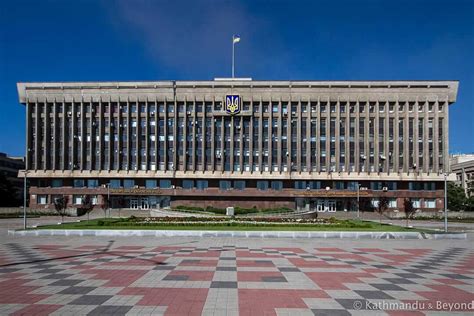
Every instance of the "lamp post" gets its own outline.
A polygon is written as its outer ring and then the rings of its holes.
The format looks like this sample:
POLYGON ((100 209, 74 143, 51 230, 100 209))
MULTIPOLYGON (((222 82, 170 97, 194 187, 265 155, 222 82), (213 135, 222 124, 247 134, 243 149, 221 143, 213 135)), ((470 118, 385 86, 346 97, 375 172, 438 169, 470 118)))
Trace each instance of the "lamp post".
POLYGON ((444 231, 447 232, 448 230, 448 225, 447 208, 447 173, 444 173, 444 231))
POLYGON ((23 211, 24 215, 23 222, 24 230, 26 230, 27 226, 27 214, 26 210, 27 204, 27 177, 28 171, 26 170, 24 170, 24 196, 23 211))
POLYGON ((360 195, 359 197, 360 185, 358 181, 357 182, 357 217, 359 220, 360 216, 360 195))
POLYGON ((107 186, 107 210, 109 214, 109 218, 110 216, 110 202, 111 204, 110 197, 110 183, 108 183, 107 186))

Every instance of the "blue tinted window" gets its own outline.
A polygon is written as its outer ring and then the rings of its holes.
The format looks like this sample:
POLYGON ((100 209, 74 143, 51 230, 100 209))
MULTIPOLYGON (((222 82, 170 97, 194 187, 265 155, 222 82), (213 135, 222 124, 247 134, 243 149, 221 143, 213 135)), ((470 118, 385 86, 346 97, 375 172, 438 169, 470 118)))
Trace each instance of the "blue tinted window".
POLYGON ((206 180, 198 180, 197 179, 196 184, 197 189, 202 190, 208 188, 208 181, 206 180))
POLYGON ((110 181, 110 188, 120 188, 121 186, 121 180, 117 179, 113 179, 111 180, 110 181))
POLYGON ((241 180, 236 180, 238 181, 234 181, 234 188, 240 190, 244 190, 246 186, 246 185, 245 181, 241 180))
POLYGON ((53 179, 51 185, 51 187, 62 187, 63 185, 63 180, 61 179, 53 179))
POLYGON ((80 179, 75 179, 73 183, 73 186, 76 187, 84 187, 85 185, 85 184, 84 180, 80 179))
POLYGON ((281 181, 273 181, 272 180, 271 185, 272 190, 282 190, 283 186, 283 182, 281 181))
POLYGON ((268 190, 269 185, 268 181, 257 181, 257 189, 262 190, 268 190))
POLYGON ((345 188, 344 183, 343 181, 336 181, 335 184, 335 188, 339 190, 343 190, 345 188))
POLYGON ((357 182, 353 181, 349 181, 347 185, 347 189, 349 190, 353 190, 353 191, 357 190, 357 182))
POLYGON ((87 187, 90 188, 95 188, 99 186, 99 181, 96 179, 88 179, 87 182, 87 187))
POLYGON ((220 180, 219 182, 219 186, 220 190, 227 190, 231 188, 231 182, 226 180, 220 180))
POLYGON ((146 179, 145 185, 147 189, 149 189, 156 188, 157 186, 157 182, 156 180, 152 180, 148 179, 147 181, 146 179))
POLYGON ((193 189, 194 187, 194 181, 192 180, 183 180, 182 185, 183 189, 193 189))
POLYGON ((171 188, 171 180, 162 179, 161 181, 160 179, 160 188, 167 189, 171 188))
POLYGON ((307 188, 306 183, 306 181, 295 181, 295 189, 305 189, 307 188))
POLYGON ((135 184, 135 181, 132 179, 125 179, 124 182, 124 188, 133 188, 135 184))

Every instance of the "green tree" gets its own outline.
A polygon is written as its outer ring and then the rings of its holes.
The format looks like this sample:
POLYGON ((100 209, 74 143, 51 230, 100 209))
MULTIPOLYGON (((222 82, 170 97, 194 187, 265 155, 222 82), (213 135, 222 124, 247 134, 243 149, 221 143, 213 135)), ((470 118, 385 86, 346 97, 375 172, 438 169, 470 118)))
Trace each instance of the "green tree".
POLYGON ((447 192, 448 208, 451 211, 460 211, 465 209, 467 201, 463 188, 459 186, 452 182, 448 182, 447 192))
POLYGON ((410 220, 408 219, 413 217, 416 211, 415 207, 414 207, 413 203, 410 199, 406 198, 404 200, 404 211, 406 219, 406 225, 408 228, 408 222, 410 220))
POLYGON ((56 212, 61 216, 61 222, 63 222, 64 217, 66 214, 67 205, 68 201, 68 196, 64 196, 63 194, 63 196, 56 198, 53 201, 56 212))
POLYGON ((379 219, 381 223, 382 221, 382 215, 387 211, 389 204, 389 200, 386 196, 382 196, 381 198, 380 196, 379 202, 376 208, 377 213, 379 214, 379 219))
POLYGON ((80 209, 87 214, 88 220, 90 219, 89 216, 94 207, 91 197, 88 195, 84 195, 81 201, 81 205, 80 209))

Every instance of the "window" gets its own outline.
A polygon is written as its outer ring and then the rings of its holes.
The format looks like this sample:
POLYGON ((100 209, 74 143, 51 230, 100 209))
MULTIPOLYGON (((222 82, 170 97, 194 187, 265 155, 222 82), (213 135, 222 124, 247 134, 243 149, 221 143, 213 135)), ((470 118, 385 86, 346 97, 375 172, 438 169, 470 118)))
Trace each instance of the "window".
POLYGON ((48 196, 46 195, 37 195, 37 204, 42 205, 44 205, 48 203, 48 196))
POLYGON ((145 182, 145 187, 148 189, 152 189, 157 187, 157 181, 155 180, 147 179, 145 182))
POLYGON ((272 190, 282 190, 283 186, 283 182, 281 181, 271 181, 271 186, 272 190))
POLYGON ((96 179, 88 179, 87 182, 87 187, 90 188, 97 188, 99 185, 99 181, 96 179))
POLYGON ((240 190, 244 190, 246 186, 246 182, 243 180, 238 180, 234 181, 234 188, 240 190))
POLYGON ((257 181, 257 189, 262 190, 268 190, 269 185, 268 181, 257 181))
POLYGON ((397 206, 397 199, 395 198, 391 198, 389 199, 389 203, 388 207, 391 208, 396 208, 397 206))
POLYGON ((411 199, 412 203, 414 208, 420 208, 421 206, 420 199, 411 199))
POLYGON ((73 204, 76 205, 80 205, 82 204, 82 200, 83 196, 81 195, 73 195, 73 204))
POLYGON ((109 186, 111 188, 120 188, 121 186, 121 180, 117 179, 112 179, 111 181, 110 179, 109 186))
POLYGON ((171 180, 163 179, 161 180, 160 180, 159 184, 160 188, 164 189, 168 189, 171 188, 171 180))
POLYGON ((227 190, 231 189, 231 181, 225 180, 220 180, 219 182, 219 186, 220 190, 227 190))
POLYGON ((80 188, 84 187, 85 185, 84 180, 80 179, 74 179, 73 186, 73 187, 80 188))
POLYGON ((182 184, 183 189, 193 189, 194 187, 194 181, 192 180, 184 180, 183 179, 182 184))
POLYGON ((206 180, 197 180, 196 183, 196 188, 200 190, 203 190, 208 188, 208 181, 206 180))
POLYGON ((63 185, 63 180, 61 179, 53 179, 51 183, 51 187, 62 187, 63 185))
POLYGON ((91 197, 91 201, 92 205, 98 205, 98 199, 97 195, 92 195, 91 197))
POLYGON ((124 182, 124 188, 128 188, 126 189, 133 188, 135 185, 135 181, 132 179, 125 179, 124 182))
POLYGON ((296 188, 294 189, 305 189, 307 188, 306 183, 306 181, 295 181, 294 187, 296 188))
POLYGON ((435 208, 436 206, 436 200, 434 199, 426 199, 424 200, 425 208, 435 208))

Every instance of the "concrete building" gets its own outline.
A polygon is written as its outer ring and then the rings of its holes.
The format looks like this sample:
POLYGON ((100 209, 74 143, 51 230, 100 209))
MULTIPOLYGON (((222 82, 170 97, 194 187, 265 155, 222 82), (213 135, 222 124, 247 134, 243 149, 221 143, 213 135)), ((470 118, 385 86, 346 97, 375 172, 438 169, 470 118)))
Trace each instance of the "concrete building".
POLYGON ((467 197, 474 195, 472 192, 469 192, 469 187, 471 182, 474 181, 474 154, 456 154, 451 156, 450 167, 451 165, 451 172, 456 175, 456 179, 455 183, 463 188, 467 197))
POLYGON ((58 194, 70 194, 72 204, 79 203, 83 194, 91 194, 98 203, 109 193, 112 197, 112 205, 141 209, 179 205, 218 206, 315 208, 321 211, 348 210, 358 195, 376 200, 381 196, 389 196, 391 209, 402 209, 404 198, 412 198, 417 208, 443 209, 444 172, 449 171, 448 123, 449 105, 456 101, 458 81, 253 81, 249 79, 217 79, 212 81, 100 82, 50 83, 18 83, 19 102, 26 106, 26 152, 28 176, 33 182, 30 190, 32 206, 51 207, 51 203, 58 194))
MULTIPOLYGON (((25 169, 25 164, 24 157, 13 157, 9 156, 5 153, 0 153, 0 173, 4 174, 6 178, 13 187, 16 193, 14 197, 11 198, 14 200, 21 201, 23 197, 23 178, 18 178, 18 174, 19 170, 25 169)), ((5 205, 1 200, 0 205, 5 205)))

